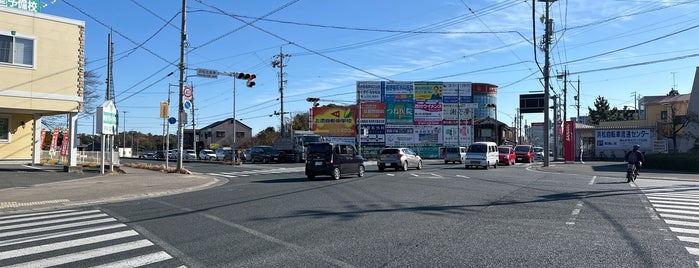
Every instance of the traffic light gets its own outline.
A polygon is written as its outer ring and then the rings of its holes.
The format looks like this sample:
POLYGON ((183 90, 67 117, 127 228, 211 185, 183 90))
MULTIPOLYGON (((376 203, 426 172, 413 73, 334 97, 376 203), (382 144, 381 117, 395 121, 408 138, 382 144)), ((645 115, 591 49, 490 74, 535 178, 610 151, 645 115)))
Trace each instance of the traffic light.
POLYGON ((482 107, 487 108, 495 108, 496 106, 496 104, 491 103, 487 103, 482 107))
POLYGON ((256 75, 254 74, 250 74, 248 78, 248 81, 246 83, 247 87, 254 87, 256 83, 253 81, 256 77, 256 75))
POLYGON ((237 73, 235 77, 235 78, 240 79, 244 79, 248 81, 246 83, 247 87, 254 87, 256 83, 253 81, 256 77, 256 75, 254 74, 241 73, 237 73))
POLYGON ((310 97, 306 99, 308 102, 312 102, 314 103, 313 105, 314 107, 318 107, 319 105, 320 98, 312 98, 310 97))

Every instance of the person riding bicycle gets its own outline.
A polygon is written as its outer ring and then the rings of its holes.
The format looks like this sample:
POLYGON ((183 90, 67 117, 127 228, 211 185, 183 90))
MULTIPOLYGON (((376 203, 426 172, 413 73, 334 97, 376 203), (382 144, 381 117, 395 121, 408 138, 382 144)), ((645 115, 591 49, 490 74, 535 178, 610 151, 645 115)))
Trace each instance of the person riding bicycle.
POLYGON ((630 164, 634 164, 636 168, 636 174, 637 176, 640 169, 644 160, 644 154, 639 150, 640 146, 637 144, 633 146, 633 150, 627 153, 626 158, 625 156, 626 161, 630 164))

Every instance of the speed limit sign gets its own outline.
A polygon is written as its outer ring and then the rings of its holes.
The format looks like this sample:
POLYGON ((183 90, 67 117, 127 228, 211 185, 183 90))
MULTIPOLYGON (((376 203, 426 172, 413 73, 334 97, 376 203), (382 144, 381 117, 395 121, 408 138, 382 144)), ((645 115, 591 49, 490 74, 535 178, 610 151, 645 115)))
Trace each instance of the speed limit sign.
POLYGON ((183 90, 183 93, 184 97, 188 99, 192 97, 193 93, 193 91, 191 87, 185 86, 183 90))

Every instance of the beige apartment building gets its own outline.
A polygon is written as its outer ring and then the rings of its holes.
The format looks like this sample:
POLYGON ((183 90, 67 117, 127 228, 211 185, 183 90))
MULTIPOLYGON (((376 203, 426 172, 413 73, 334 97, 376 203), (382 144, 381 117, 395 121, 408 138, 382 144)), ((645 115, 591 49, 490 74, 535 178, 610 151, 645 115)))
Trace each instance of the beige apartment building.
MULTIPOLYGON (((76 165, 76 151, 75 133, 77 114, 82 110, 84 86, 84 51, 85 23, 81 21, 34 12, 0 6, 0 162, 40 162, 42 128, 41 119, 45 116, 61 114, 69 114, 69 136, 70 144, 68 161, 70 166, 76 165)), ((51 138, 47 133, 46 138, 51 138)))

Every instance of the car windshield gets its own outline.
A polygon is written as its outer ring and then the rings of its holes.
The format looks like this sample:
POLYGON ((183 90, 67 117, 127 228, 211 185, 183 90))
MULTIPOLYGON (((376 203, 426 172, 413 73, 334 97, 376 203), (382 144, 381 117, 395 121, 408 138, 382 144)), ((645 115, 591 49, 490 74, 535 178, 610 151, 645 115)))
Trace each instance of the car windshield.
POLYGON ((510 149, 508 148, 499 147, 498 149, 499 153, 508 154, 510 151, 510 149))
POLYGON ((459 152, 459 148, 453 147, 449 147, 451 148, 447 148, 446 151, 448 153, 457 153, 459 152))
POLYGON ((468 152, 475 153, 485 153, 486 151, 486 145, 484 144, 473 144, 468 147, 468 152))
POLYGON ((539 147, 535 147, 532 149, 536 152, 543 152, 543 148, 539 147))
POLYGON ((530 147, 528 146, 518 146, 516 147, 515 148, 515 152, 528 152, 530 151, 530 147))
POLYGON ((399 153, 399 149, 385 149, 381 151, 381 154, 397 154, 399 153))
POLYGON ((322 143, 318 144, 310 144, 308 148, 308 153, 332 153, 332 146, 329 144, 325 143, 322 143))

